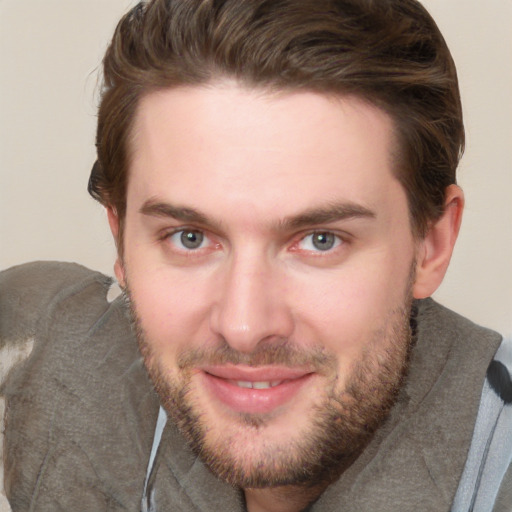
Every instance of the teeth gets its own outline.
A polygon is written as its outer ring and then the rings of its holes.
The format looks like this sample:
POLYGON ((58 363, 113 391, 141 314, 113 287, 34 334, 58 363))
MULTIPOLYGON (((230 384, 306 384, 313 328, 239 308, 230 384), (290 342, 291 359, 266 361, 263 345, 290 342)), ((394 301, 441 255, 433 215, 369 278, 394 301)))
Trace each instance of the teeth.
POLYGON ((239 387, 246 388, 251 388, 253 387, 251 382, 245 381, 237 381, 236 383, 239 387))
POLYGON ((245 388, 260 389, 266 389, 277 386, 278 385, 282 383, 284 381, 263 381, 259 382, 243 381, 236 381, 236 385, 239 387, 245 388))
POLYGON ((254 382, 252 387, 255 389, 267 389, 271 387, 271 383, 269 382, 254 382))

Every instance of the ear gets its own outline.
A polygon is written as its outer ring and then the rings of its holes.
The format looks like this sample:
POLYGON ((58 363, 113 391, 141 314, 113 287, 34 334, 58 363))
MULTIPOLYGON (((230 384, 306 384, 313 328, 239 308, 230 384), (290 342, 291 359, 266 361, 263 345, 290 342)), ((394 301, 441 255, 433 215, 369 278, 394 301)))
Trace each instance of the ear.
POLYGON ((120 251, 119 245, 120 241, 119 234, 120 236, 120 223, 119 218, 117 213, 113 207, 110 206, 106 208, 109 225, 116 244, 117 252, 118 255, 115 262, 114 267, 114 272, 120 286, 124 288, 125 286, 125 272, 124 268, 123 263, 119 255, 120 251))
POLYGON ((450 185, 446 190, 446 195, 444 212, 440 218, 430 226, 428 233, 419 244, 417 252, 416 277, 413 292, 414 298, 423 298, 431 296, 441 283, 446 273, 461 224, 464 205, 464 194, 458 185, 450 185))

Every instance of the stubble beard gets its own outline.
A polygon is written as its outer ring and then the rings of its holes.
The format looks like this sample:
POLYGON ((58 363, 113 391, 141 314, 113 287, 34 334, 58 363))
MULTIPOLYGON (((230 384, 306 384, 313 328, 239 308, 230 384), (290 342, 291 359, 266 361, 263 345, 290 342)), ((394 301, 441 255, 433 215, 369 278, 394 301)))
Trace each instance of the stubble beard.
POLYGON ((337 358, 320 348, 309 351, 299 350, 284 340, 272 345, 261 345, 251 354, 238 353, 225 342, 215 348, 184 351, 178 359, 178 378, 162 366, 143 330, 133 302, 129 300, 130 307, 140 349, 149 375, 164 407, 187 441, 191 449, 216 476, 232 485, 247 489, 288 486, 317 487, 331 483, 359 455, 388 416, 406 376, 412 339, 411 328, 411 290, 409 285, 403 305, 390 311, 384 327, 374 332, 360 360, 353 364, 350 374, 341 390, 336 376, 337 358), (213 433, 206 416, 199 410, 192 383, 192 369, 200 364, 211 365, 228 363, 258 366, 272 363, 294 367, 305 365, 312 366, 321 374, 328 376, 325 395, 322 400, 312 404, 309 427, 300 432, 294 432, 294 425, 290 425, 290 436, 286 445, 276 443, 264 436, 266 426, 272 421, 271 415, 239 414, 236 428, 213 433), (256 448, 251 440, 260 443, 256 448))

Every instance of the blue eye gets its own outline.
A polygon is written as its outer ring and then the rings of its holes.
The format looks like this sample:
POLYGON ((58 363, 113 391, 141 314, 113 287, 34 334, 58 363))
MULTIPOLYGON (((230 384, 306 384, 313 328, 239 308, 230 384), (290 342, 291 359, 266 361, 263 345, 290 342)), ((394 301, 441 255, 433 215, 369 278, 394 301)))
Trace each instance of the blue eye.
POLYGON ((203 245, 207 243, 207 240, 204 235, 201 231, 193 230, 188 230, 184 229, 186 230, 181 230, 174 233, 170 236, 170 239, 175 245, 180 246, 188 250, 196 250, 203 247, 203 245))
POLYGON ((325 252, 333 249, 341 244, 342 240, 336 235, 331 232, 325 231, 317 231, 319 232, 314 232, 304 237, 299 243, 300 248, 304 250, 313 251, 318 251, 325 252))

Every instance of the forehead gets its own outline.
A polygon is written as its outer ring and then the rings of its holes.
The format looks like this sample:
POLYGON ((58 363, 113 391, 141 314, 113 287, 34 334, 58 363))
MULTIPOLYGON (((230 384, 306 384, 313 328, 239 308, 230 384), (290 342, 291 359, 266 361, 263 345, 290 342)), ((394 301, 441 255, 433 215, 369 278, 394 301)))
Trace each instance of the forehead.
POLYGON ((386 113, 356 97, 336 97, 310 92, 276 93, 244 88, 232 82, 204 87, 183 87, 152 92, 141 100, 134 123, 128 191, 128 204, 154 198, 196 206, 201 205, 203 210, 219 210, 219 197, 232 208, 252 208, 253 212, 263 216, 295 213, 294 208, 298 210, 317 206, 321 203, 349 201, 371 208, 390 192, 400 186, 393 173, 394 124, 386 113))

